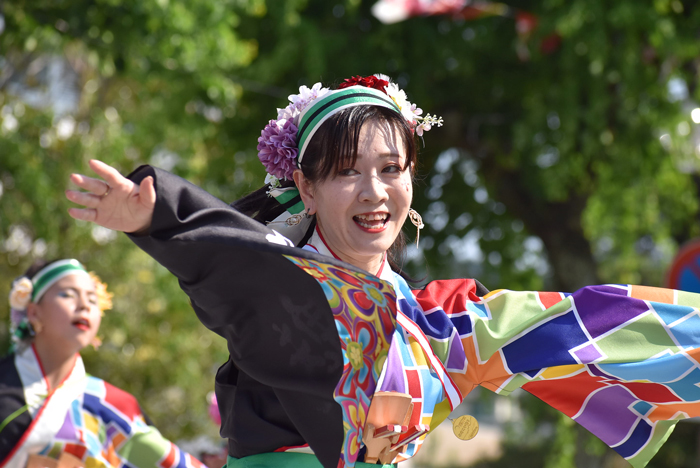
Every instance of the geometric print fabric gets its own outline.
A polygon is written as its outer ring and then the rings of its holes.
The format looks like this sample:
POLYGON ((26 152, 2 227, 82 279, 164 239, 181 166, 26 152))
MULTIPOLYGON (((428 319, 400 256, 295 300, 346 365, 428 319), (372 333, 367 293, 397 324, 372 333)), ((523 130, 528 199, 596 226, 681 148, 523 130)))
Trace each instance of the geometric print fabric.
POLYGON ((52 443, 40 451, 41 455, 57 458, 65 451, 82 460, 87 467, 134 468, 200 468, 204 465, 161 436, 157 429, 147 424, 135 398, 127 393, 98 378, 87 376, 84 382, 85 388, 81 396, 71 402, 63 423, 52 443))
MULTIPOLYGON (((410 427, 436 428, 477 384, 505 395, 521 387, 571 417, 613 448, 636 468, 645 466, 668 436, 679 419, 700 416, 700 295, 663 289, 622 285, 591 286, 572 293, 493 291, 482 297, 477 296, 474 280, 431 281, 423 290, 411 291, 403 279, 396 274, 392 285, 364 275, 351 273, 365 282, 374 280, 370 292, 382 291, 385 300, 367 296, 382 312, 396 315, 394 332, 374 354, 381 357, 381 375, 377 375, 377 360, 367 359, 369 374, 347 364, 344 382, 350 375, 373 375, 365 383, 356 407, 366 414, 368 400, 375 391, 395 391, 412 395, 413 409, 410 427)), ((327 264, 287 257, 308 272, 312 263, 317 281, 324 283, 327 264)), ((421 434, 405 446, 394 462, 405 460, 417 452, 427 434, 421 434)), ((354 447, 344 446, 345 453, 359 451, 363 421, 355 419, 351 424, 354 447)), ((344 333, 343 349, 346 353, 354 338, 344 333)), ((352 466, 355 460, 341 457, 341 466, 352 466)), ((355 294, 356 302, 364 295, 355 294)))

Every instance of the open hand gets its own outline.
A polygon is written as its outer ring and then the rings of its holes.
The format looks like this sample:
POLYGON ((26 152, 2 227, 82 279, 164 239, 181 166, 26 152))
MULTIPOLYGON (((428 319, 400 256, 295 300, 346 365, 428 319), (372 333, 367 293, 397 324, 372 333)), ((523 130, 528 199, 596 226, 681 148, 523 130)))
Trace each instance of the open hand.
POLYGON ((73 183, 86 191, 66 190, 66 197, 71 201, 86 208, 69 208, 69 215, 76 219, 93 222, 109 229, 127 232, 136 232, 145 231, 150 227, 156 199, 153 177, 147 177, 138 185, 123 176, 114 168, 98 160, 89 160, 89 167, 101 178, 93 178, 78 174, 72 174, 70 178, 73 183))

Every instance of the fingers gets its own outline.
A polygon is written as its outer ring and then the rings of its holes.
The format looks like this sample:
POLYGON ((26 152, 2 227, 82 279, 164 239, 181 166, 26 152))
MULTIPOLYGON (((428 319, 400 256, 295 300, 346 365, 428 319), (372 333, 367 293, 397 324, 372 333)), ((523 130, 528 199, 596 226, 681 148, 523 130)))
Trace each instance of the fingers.
POLYGON ((103 196, 109 190, 109 185, 105 181, 98 179, 89 177, 79 174, 71 174, 70 178, 73 183, 79 187, 92 193, 98 196, 103 196))
POLYGON ((67 211, 71 217, 78 220, 82 220, 92 222, 96 221, 97 213, 95 209, 85 208, 71 208, 67 211))
POLYGON ((110 186, 115 187, 123 184, 127 179, 120 174, 116 169, 98 160, 89 160, 89 165, 92 170, 98 175, 104 179, 110 186))
POLYGON ((154 180, 152 176, 149 176, 143 179, 139 187, 139 194, 140 200, 143 206, 150 209, 154 208, 156 200, 156 193, 154 185, 154 180))
MULTIPOLYGON (((72 190, 66 190, 65 193, 66 197, 71 201, 77 204, 82 205, 88 208, 97 208, 99 204, 102 199, 102 197, 93 194, 88 192, 80 192, 72 190)), ((101 184, 104 185, 104 182, 101 184)))

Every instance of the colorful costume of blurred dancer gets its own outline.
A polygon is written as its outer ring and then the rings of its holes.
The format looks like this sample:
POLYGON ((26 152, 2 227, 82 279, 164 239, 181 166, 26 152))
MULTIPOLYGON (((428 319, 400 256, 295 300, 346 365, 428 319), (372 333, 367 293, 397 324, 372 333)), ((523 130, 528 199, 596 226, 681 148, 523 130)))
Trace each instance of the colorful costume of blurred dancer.
POLYGON ((133 467, 137 468, 203 467, 201 463, 164 438, 143 414, 136 399, 131 395, 98 378, 87 375, 78 351, 90 344, 99 345, 97 335, 103 311, 111 307, 111 294, 93 273, 88 273, 77 260, 67 259, 33 267, 13 283, 10 299, 14 351, 0 361, 0 467, 7 468, 66 466, 106 467, 110 468, 133 467))

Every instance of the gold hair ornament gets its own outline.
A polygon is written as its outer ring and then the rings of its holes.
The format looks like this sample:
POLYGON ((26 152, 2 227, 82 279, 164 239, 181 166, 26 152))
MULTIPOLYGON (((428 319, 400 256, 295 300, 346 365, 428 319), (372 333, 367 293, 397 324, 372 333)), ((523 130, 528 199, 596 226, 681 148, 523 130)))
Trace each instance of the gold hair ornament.
POLYGON ((296 214, 292 215, 284 221, 287 226, 295 226, 299 224, 303 221, 303 219, 308 217, 309 215, 308 216, 309 209, 307 209, 301 213, 296 214))
POLYGON ((284 220, 278 220, 270 221, 266 222, 266 225, 281 223, 284 223, 286 226, 291 227, 299 225, 304 219, 310 217, 309 212, 309 208, 304 211, 290 216, 284 220))
POLYGON ((419 240, 420 230, 424 228, 425 226, 422 219, 421 215, 417 211, 410 207, 408 214, 409 218, 413 225, 417 227, 416 247, 418 246, 419 240))

